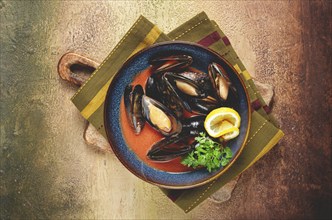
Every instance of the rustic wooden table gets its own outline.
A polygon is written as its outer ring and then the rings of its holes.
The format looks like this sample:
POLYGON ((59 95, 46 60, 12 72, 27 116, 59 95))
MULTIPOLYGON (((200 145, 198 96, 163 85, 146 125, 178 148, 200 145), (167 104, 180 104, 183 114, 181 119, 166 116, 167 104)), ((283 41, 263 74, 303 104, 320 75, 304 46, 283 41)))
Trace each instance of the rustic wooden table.
POLYGON ((1 92, 1 117, 0 218, 36 218, 155 219, 270 219, 331 218, 331 122, 332 93, 331 70, 331 1, 183 1, 97 1, 53 1, 10 1, 4 0, 0 2, 1 92), (69 51, 85 54, 101 62, 130 27, 141 13, 167 33, 201 11, 205 11, 209 17, 217 22, 228 37, 249 71, 259 81, 275 85, 273 112, 286 135, 279 144, 257 163, 243 174, 229 201, 219 204, 207 200, 187 215, 164 196, 158 188, 143 182, 128 172, 112 154, 100 154, 88 147, 82 138, 85 122, 70 100, 76 88, 60 80, 56 68, 60 56, 69 51))

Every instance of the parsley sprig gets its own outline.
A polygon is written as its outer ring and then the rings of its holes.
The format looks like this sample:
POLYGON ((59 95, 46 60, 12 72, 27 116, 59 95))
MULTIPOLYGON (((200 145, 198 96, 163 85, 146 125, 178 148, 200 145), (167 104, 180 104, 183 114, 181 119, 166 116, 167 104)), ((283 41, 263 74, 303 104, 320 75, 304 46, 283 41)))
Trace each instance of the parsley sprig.
POLYGON ((215 171, 222 166, 226 166, 230 161, 233 155, 232 150, 228 147, 223 147, 221 144, 214 141, 203 132, 201 132, 199 136, 195 137, 196 143, 195 150, 186 155, 182 160, 181 163, 186 166, 195 168, 200 167, 205 167, 210 172, 215 171))

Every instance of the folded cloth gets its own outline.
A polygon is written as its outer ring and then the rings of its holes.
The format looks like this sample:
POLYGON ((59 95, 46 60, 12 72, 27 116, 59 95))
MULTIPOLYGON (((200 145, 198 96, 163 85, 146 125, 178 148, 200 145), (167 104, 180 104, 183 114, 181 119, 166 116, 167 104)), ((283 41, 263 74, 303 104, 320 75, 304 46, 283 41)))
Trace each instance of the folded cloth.
POLYGON ((141 15, 135 23, 87 81, 79 89, 72 98, 72 101, 76 106, 84 117, 105 137, 106 137, 103 121, 103 116, 104 102, 107 90, 113 77, 121 67, 124 62, 135 53, 148 46, 162 41, 177 40, 195 42, 211 49, 215 51, 225 58, 238 72, 242 78, 248 91, 252 109, 251 124, 248 138, 244 148, 237 160, 223 175, 211 182, 199 187, 183 190, 177 190, 161 189, 170 199, 186 212, 190 211, 195 207, 228 182, 243 172, 258 160, 272 148, 282 137, 283 133, 279 128, 270 112, 270 110, 262 98, 249 74, 232 47, 229 40, 214 21, 211 21, 203 11, 167 35, 163 33, 152 23, 141 15))

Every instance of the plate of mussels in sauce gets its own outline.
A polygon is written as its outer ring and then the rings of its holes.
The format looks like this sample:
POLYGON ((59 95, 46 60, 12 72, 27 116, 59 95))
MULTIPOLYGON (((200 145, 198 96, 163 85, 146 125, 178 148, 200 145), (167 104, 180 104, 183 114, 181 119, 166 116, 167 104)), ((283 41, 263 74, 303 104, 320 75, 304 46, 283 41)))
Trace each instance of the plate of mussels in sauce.
POLYGON ((115 154, 124 166, 134 174, 143 180, 161 187, 173 189, 185 189, 202 185, 219 177, 235 162, 244 147, 248 135, 250 123, 250 111, 248 93, 240 76, 232 66, 216 52, 195 43, 173 41, 156 44, 144 49, 131 57, 124 63, 114 77, 109 87, 105 101, 104 116, 104 123, 108 139, 115 154))

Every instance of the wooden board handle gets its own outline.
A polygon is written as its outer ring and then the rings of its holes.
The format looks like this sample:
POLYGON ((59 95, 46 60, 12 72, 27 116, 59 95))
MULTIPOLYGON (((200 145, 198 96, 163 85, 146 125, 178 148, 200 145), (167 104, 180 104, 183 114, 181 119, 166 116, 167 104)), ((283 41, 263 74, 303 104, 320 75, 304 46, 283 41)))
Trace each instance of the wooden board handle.
POLYGON ((70 52, 65 54, 60 58, 58 65, 58 72, 61 78, 66 81, 70 82, 70 83, 75 85, 80 86, 84 83, 97 68, 99 65, 99 63, 93 60, 83 56, 75 53, 70 52))

